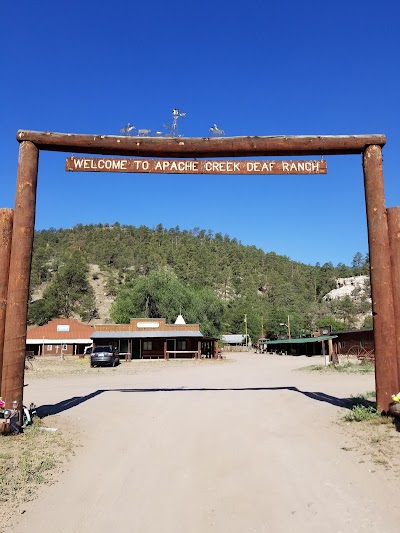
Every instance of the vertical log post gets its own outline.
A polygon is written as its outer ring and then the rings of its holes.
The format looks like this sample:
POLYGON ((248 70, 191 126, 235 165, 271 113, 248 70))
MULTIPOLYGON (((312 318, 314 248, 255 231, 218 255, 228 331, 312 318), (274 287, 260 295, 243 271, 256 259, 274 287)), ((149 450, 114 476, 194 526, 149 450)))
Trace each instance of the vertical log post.
POLYGON ((29 295, 30 270, 31 266, 35 216, 37 180, 38 162, 38 149, 31 141, 21 142, 19 153, 16 194, 10 263, 10 268, 5 329, 2 386, 2 392, 7 408, 11 407, 14 400, 18 401, 18 408, 22 412, 27 322, 27 310, 29 295))
POLYGON ((387 208, 388 221, 389 237, 392 268, 392 276, 393 298, 395 318, 396 341, 397 357, 397 365, 399 382, 397 388, 400 392, 400 207, 395 207, 387 208))
POLYGON ((216 340, 214 344, 214 358, 217 359, 218 357, 218 340, 216 340))
POLYGON ((0 394, 1 392, 1 381, 3 362, 3 358, 4 338, 6 314, 7 296, 9 277, 9 268, 11 248, 12 238, 13 214, 13 210, 4 208, 5 209, 0 209, 0 394))
POLYGON ((331 362, 332 361, 333 345, 333 341, 332 339, 328 339, 328 358, 327 363, 331 362))
POLYGON ((391 264, 388 227, 385 203, 381 148, 375 144, 367 147, 363 154, 363 164, 370 262, 370 268, 373 318, 375 353, 375 375, 377 402, 378 409, 388 413, 392 394, 397 393, 398 381, 394 310, 393 298, 391 264))
POLYGON ((328 339, 328 353, 330 358, 331 358, 333 350, 333 341, 332 339, 328 339))

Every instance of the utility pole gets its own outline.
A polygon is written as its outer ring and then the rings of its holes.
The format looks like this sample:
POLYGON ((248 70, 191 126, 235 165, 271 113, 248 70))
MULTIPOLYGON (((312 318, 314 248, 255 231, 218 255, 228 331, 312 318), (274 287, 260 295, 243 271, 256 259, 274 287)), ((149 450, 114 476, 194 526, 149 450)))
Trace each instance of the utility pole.
POLYGON ((261 317, 261 337, 263 340, 264 336, 264 332, 263 321, 263 317, 261 317))
POLYGON ((287 328, 288 326, 288 339, 291 340, 291 336, 290 323, 290 317, 288 314, 287 328))

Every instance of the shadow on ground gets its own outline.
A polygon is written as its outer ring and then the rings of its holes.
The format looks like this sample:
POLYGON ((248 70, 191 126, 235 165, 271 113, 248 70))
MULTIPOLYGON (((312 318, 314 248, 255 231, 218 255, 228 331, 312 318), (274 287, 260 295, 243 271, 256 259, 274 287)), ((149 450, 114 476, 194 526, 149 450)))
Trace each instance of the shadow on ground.
POLYGON ((261 391, 270 392, 282 390, 292 391, 296 393, 302 394, 313 400, 324 402, 339 407, 350 409, 357 404, 362 404, 366 406, 375 406, 374 402, 359 398, 340 398, 320 392, 303 391, 293 386, 285 387, 255 387, 233 388, 188 388, 184 387, 178 388, 131 388, 99 389, 85 396, 80 396, 67 399, 55 404, 48 404, 40 406, 36 408, 36 414, 41 418, 52 415, 58 414, 73 408, 105 392, 138 393, 157 393, 161 392, 178 393, 203 392, 224 392, 229 391, 244 392, 261 391))

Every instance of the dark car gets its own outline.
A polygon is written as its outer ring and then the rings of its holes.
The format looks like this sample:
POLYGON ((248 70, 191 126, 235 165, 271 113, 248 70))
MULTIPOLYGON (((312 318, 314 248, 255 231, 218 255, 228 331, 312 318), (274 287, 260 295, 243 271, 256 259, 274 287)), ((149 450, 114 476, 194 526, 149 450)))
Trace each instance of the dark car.
POLYGON ((92 368, 98 365, 108 365, 114 367, 120 363, 118 351, 110 345, 105 346, 96 346, 91 353, 90 358, 90 364, 92 368))

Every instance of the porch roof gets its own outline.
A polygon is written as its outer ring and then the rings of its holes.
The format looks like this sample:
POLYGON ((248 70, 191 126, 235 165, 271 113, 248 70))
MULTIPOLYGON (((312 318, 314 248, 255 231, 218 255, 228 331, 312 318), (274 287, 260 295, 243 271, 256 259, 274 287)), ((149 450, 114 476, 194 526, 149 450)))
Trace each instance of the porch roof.
POLYGON ((259 344, 268 344, 266 345, 275 344, 301 344, 306 343, 319 342, 335 338, 337 338, 337 335, 328 335, 324 336, 312 337, 302 338, 286 339, 270 340, 264 341, 259 344))

